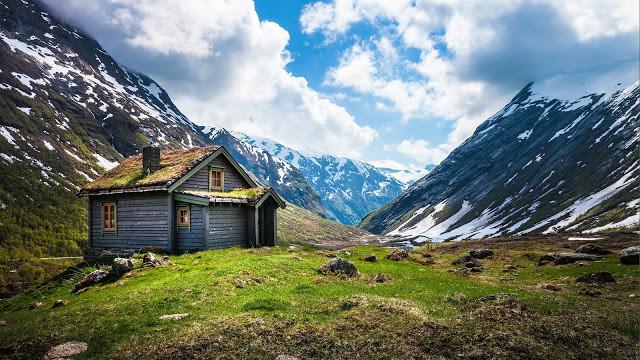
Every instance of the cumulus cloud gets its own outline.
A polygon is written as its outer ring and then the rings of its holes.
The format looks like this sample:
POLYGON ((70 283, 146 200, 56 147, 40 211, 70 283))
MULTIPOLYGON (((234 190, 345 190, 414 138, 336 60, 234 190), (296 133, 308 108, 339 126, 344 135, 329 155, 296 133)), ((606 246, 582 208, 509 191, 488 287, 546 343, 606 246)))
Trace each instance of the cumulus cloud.
POLYGON ((385 145, 383 149, 386 151, 396 151, 422 164, 438 164, 447 156, 449 152, 453 150, 452 146, 448 144, 443 144, 432 146, 428 141, 421 139, 417 140, 409 139, 405 139, 398 144, 392 145, 385 145))
POLYGON ((372 95, 380 99, 378 108, 398 111, 404 120, 433 117, 452 121, 454 125, 446 144, 432 146, 421 140, 416 141, 406 140, 395 146, 396 150, 410 157, 438 159, 470 136, 479 123, 494 113, 528 82, 544 78, 563 71, 576 71, 638 57, 638 2, 634 0, 611 2, 585 0, 568 2, 546 1, 485 1, 481 2, 426 0, 334 0, 330 2, 318 2, 306 6, 300 18, 303 31, 309 34, 319 32, 329 41, 347 41, 349 30, 357 23, 369 23, 379 30, 370 39, 358 40, 343 53, 338 65, 327 72, 326 84, 372 95), (407 49, 418 50, 419 60, 411 60, 398 54, 407 49))
POLYGON ((52 0, 45 0, 52 11, 74 23, 98 39, 117 60, 133 69, 140 69, 158 81, 169 93, 180 109, 194 122, 205 125, 217 125, 254 135, 267 136, 294 148, 309 149, 357 158, 363 149, 375 138, 376 132, 372 128, 359 125, 348 111, 309 87, 305 79, 288 73, 285 67, 291 60, 287 47, 289 40, 289 33, 276 23, 259 19, 251 0, 218 1, 196 0, 185 1, 173 0, 115 0, 107 2, 96 0, 68 0, 63 3, 52 0))

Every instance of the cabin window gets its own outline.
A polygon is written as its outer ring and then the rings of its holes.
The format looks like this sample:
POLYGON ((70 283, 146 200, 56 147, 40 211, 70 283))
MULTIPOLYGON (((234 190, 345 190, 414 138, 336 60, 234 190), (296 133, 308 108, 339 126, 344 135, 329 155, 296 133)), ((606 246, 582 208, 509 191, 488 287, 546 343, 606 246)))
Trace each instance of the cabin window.
POLYGON ((104 231, 116 231, 116 203, 104 203, 102 206, 102 222, 104 231))
POLYGON ((177 214, 178 222, 178 227, 183 228, 188 228, 190 225, 190 212, 188 207, 179 207, 178 210, 178 216, 177 214))
POLYGON ((210 182, 209 187, 210 191, 221 191, 223 190, 224 178, 224 173, 223 169, 217 168, 212 168, 210 172, 210 182))

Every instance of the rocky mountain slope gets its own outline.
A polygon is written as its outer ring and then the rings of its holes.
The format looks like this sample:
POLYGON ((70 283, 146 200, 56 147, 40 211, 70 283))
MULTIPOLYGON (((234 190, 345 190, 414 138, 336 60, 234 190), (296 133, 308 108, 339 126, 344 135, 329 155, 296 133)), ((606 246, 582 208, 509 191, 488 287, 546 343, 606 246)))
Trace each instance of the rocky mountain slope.
POLYGON ((365 162, 323 154, 311 154, 292 149, 269 139, 252 137, 239 133, 234 134, 245 142, 263 149, 273 156, 292 165, 300 170, 309 184, 319 195, 329 218, 340 222, 344 224, 355 225, 368 213, 382 206, 400 194, 404 184, 394 177, 365 162))
POLYGON ((79 30, 57 20, 36 3, 16 0, 1 0, 0 5, 0 180, 0 259, 53 253, 63 255, 77 253, 86 235, 84 219, 86 212, 82 202, 73 197, 79 186, 114 165, 124 157, 133 154, 149 141, 168 147, 185 147, 206 144, 196 127, 174 106, 166 92, 148 77, 123 68, 94 40, 79 30), (23 249, 30 249, 23 255, 23 249))
POLYGON ((395 200, 364 218, 361 227, 376 233, 386 233, 416 242, 429 238, 439 240, 483 237, 500 235, 565 231, 597 231, 626 226, 637 226, 640 194, 638 178, 640 171, 639 135, 640 87, 638 80, 638 59, 576 74, 560 74, 543 81, 527 84, 503 109, 480 125, 472 136, 455 150, 433 171, 412 185, 395 200))
POLYGON ((241 140, 225 129, 208 127, 203 130, 207 140, 212 143, 224 146, 240 164, 254 175, 260 183, 271 185, 284 199, 324 217, 327 217, 320 198, 308 183, 302 173, 288 162, 272 155, 263 149, 241 140))

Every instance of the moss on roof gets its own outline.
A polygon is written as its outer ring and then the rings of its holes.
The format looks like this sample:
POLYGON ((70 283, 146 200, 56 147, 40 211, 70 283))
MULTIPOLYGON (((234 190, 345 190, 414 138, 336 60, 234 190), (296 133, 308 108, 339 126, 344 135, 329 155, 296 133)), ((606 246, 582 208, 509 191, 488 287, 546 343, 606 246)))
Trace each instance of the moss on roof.
POLYGON ((116 167, 108 171, 92 182, 84 186, 82 191, 91 192, 103 190, 129 189, 156 186, 168 186, 183 176, 199 163, 219 148, 216 144, 211 146, 194 148, 183 150, 171 150, 161 151, 160 169, 146 176, 142 175, 142 155, 138 155, 132 156, 124 160, 116 167))
POLYGON ((187 189, 179 191, 181 193, 207 198, 223 198, 240 199, 244 200, 253 201, 260 199, 268 190, 268 189, 260 187, 244 189, 236 189, 228 191, 208 191, 192 189, 187 189))

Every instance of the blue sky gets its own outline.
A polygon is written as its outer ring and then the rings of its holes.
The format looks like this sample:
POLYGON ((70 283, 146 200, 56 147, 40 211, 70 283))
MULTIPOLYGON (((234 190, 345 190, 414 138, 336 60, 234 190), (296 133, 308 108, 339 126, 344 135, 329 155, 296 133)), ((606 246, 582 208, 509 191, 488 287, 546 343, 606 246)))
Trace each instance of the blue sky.
POLYGON ((562 73, 638 58, 638 0, 622 0, 610 2, 538 0, 534 1, 346 0, 298 1, 286 0, 183 1, 175 0, 121 0, 108 2, 96 0, 45 0, 54 12, 93 35, 120 63, 151 76, 165 88, 178 106, 192 121, 204 125, 213 125, 273 139, 291 147, 362 159, 380 165, 417 168, 440 161, 471 134, 479 124, 506 104, 526 83, 562 73))

